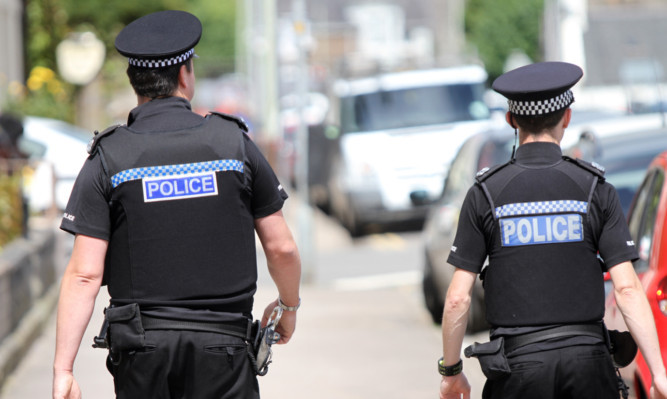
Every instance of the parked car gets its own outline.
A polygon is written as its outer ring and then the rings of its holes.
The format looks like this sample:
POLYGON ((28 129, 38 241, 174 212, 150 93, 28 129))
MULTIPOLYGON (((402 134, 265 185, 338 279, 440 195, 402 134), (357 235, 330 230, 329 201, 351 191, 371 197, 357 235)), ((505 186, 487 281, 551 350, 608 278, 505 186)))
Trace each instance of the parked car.
MULTIPOLYGON (((667 173, 667 152, 663 152, 651 163, 637 192, 630 212, 628 221, 631 235, 638 248, 639 259, 632 264, 640 279, 647 296, 654 318, 660 340, 660 349, 663 361, 667 359, 667 289, 667 235, 662 233, 667 227, 667 185, 664 178, 667 173)), ((633 363, 621 371, 623 376, 633 382, 635 394, 638 399, 647 399, 651 384, 651 377, 647 366, 642 355, 639 352, 633 363)), ((613 295, 608 295, 606 303, 605 323, 609 329, 615 329, 623 331, 627 329, 613 295)))
POLYGON ((363 234, 367 225, 407 221, 423 221, 427 211, 427 206, 416 206, 410 201, 411 193, 419 191, 434 199, 442 193, 444 179, 452 159, 465 139, 480 131, 488 130, 493 121, 483 99, 486 72, 479 65, 462 67, 392 73, 361 79, 338 81, 335 86, 335 98, 331 103, 331 116, 340 132, 329 176, 328 192, 332 212, 353 235, 363 234))
POLYGON ((61 210, 65 208, 75 180, 87 156, 87 143, 93 137, 93 133, 63 121, 47 118, 28 116, 23 119, 24 128, 23 135, 19 145, 30 156, 31 162, 34 166, 34 171, 26 181, 25 190, 28 198, 29 208, 32 212, 39 212, 51 209, 54 204, 56 208, 61 210))
POLYGON ((591 162, 595 162, 605 168, 605 179, 616 188, 625 215, 627 215, 633 198, 643 178, 647 168, 653 159, 655 157, 667 148, 667 128, 654 128, 640 131, 633 131, 600 137, 589 132, 582 134, 576 144, 564 150, 565 154, 591 162))
MULTIPOLYGON (((455 268, 446 262, 455 236, 461 207, 467 192, 474 183, 475 172, 489 166, 504 163, 510 160, 514 141, 514 134, 509 128, 476 134, 467 140, 461 147, 451 164, 442 196, 430 209, 424 225, 423 234, 425 255, 424 260, 423 293, 426 307, 435 323, 441 323, 444 302, 444 297, 454 272, 455 268)), ((485 318, 484 294, 481 282, 478 278, 473 289, 472 302, 469 313, 468 332, 475 332, 488 328, 485 318)))

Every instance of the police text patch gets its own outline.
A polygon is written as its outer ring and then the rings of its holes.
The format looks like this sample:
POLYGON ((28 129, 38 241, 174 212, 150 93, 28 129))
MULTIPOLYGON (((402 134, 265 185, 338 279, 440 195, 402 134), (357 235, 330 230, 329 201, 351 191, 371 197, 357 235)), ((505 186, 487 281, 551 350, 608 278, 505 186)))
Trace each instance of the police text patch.
POLYGON ((509 204, 495 209, 500 220, 501 246, 516 246, 542 244, 551 244, 584 241, 583 218, 581 214, 587 212, 587 202, 566 200, 564 201, 551 201, 528 203, 509 204))
POLYGON ((142 179, 144 198, 145 202, 172 200, 217 195, 218 191, 215 171, 206 173, 146 178, 142 179))

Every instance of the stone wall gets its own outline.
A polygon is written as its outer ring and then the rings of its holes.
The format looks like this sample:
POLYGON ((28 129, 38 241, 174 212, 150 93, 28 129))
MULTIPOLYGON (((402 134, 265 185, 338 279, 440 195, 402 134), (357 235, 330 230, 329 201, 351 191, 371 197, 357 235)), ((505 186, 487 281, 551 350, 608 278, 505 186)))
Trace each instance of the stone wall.
POLYGON ((5 247, 0 254, 0 387, 8 375, 14 370, 34 340, 38 337, 55 306, 58 288, 57 283, 58 237, 55 229, 51 223, 46 222, 36 226, 31 225, 28 237, 15 240, 5 247))

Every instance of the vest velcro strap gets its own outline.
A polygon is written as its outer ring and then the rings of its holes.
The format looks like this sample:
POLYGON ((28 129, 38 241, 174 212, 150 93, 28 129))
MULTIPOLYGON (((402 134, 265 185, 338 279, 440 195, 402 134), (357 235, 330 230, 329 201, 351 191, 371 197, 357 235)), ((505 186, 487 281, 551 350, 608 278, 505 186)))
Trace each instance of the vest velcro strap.
POLYGON ((147 316, 142 314, 142 323, 145 330, 182 330, 218 333, 238 337, 247 340, 251 340, 252 325, 252 321, 248 319, 243 321, 220 323, 202 322, 177 320, 158 318, 147 316))
POLYGON ((598 324, 576 324, 574 325, 565 325, 525 334, 505 337, 504 341, 505 345, 505 352, 509 353, 515 349, 530 344, 544 341, 550 339, 562 337, 579 336, 589 336, 601 339, 604 343, 606 340, 602 325, 598 324))

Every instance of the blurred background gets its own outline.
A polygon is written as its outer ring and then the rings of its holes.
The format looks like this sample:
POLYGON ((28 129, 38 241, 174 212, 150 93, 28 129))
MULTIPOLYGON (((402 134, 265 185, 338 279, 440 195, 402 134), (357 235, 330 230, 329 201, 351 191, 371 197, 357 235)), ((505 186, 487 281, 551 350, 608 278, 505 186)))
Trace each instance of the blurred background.
MULTIPOLYGON (((46 391, 28 391, 21 378, 47 368, 46 385, 50 382, 52 316, 59 279, 72 241, 56 229, 93 132, 124 121, 137 102, 125 74, 127 61, 112 47, 116 34, 128 23, 142 15, 164 9, 182 9, 196 14, 205 27, 194 64, 198 83, 192 109, 201 114, 216 111, 242 116, 291 196, 285 211, 303 254, 304 290, 314 299, 311 305, 304 299, 302 340, 281 349, 275 372, 260 380, 269 397, 285 397, 281 392, 289 386, 291 398, 312 397, 312 391, 326 385, 328 394, 318 392, 318 397, 435 397, 439 385, 435 365, 441 351, 439 325, 444 297, 453 268, 446 263, 463 198, 478 169, 508 160, 514 144, 513 131, 504 123, 505 99, 489 90, 490 83, 503 72, 531 62, 568 61, 584 68, 584 78, 575 88, 574 118, 562 144, 565 153, 607 166, 607 179, 616 186, 628 217, 652 160, 667 148, 665 81, 667 23, 667 3, 662 0, 155 0, 136 2, 112 2, 96 0, 0 0, 0 336, 0 398, 41 397, 46 391), (307 366, 315 347, 325 357, 334 376, 323 377, 307 366), (354 349, 351 357, 326 349, 336 341, 354 349), (310 380, 292 382, 295 369, 310 380), (48 356, 35 355, 41 339, 48 356)), ((482 285, 478 285, 470 315, 468 340, 486 340, 482 285)), ((661 290, 667 279, 646 285, 663 338, 667 332, 667 300, 661 290)), ((638 398, 645 383, 640 365, 625 372, 638 398)), ((649 242, 644 261, 655 265, 652 280, 666 272, 649 242)), ((474 362, 465 361, 473 382, 473 395, 480 394, 483 381, 474 362)), ((259 297, 274 295, 267 273, 260 276, 259 297)), ((635 211, 637 219, 645 220, 645 208, 635 211)), ((95 359, 103 375, 103 360, 95 359)))

